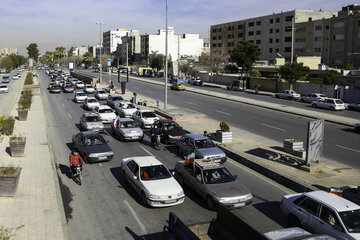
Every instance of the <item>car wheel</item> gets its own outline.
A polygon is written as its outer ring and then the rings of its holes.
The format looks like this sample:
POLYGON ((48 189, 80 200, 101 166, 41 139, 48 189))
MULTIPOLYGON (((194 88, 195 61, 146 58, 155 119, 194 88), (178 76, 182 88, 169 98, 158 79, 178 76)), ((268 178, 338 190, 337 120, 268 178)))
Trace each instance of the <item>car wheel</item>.
POLYGON ((168 137, 164 136, 164 141, 163 141, 165 145, 166 143, 166 146, 169 142, 169 141, 168 137))
POLYGON ((123 135, 120 135, 120 141, 124 142, 125 140, 123 135))
POLYGON ((316 104, 312 104, 312 107, 317 108, 317 105, 316 104))
POLYGON ((275 94, 275 97, 278 98, 280 98, 278 97, 280 96, 275 94))
POLYGON ((353 107, 352 106, 348 106, 349 111, 350 110, 353 110, 353 107))
POLYGON ((329 109, 333 111, 335 110, 335 108, 331 106, 329 109))
POLYGON ((210 210, 214 210, 216 206, 215 207, 215 203, 212 197, 211 196, 207 196, 207 201, 206 199, 208 209, 210 210))
POLYGON ((141 200, 144 206, 148 206, 147 200, 146 196, 144 192, 141 192, 141 200))
POLYGON ((300 100, 301 102, 305 102, 304 99, 301 98, 300 100))
POLYGON ((360 133, 360 127, 356 127, 355 130, 357 133, 360 133))
POLYGON ((291 227, 301 227, 301 224, 298 218, 295 216, 291 214, 288 218, 288 221, 291 227))

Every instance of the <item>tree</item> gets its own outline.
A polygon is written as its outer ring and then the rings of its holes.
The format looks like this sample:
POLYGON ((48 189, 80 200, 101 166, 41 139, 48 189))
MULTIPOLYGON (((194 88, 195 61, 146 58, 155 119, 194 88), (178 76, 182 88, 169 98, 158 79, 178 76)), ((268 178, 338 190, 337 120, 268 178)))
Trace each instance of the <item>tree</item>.
POLYGON ((36 43, 32 43, 25 49, 27 49, 29 58, 35 59, 33 60, 36 62, 38 61, 39 53, 38 47, 36 43))
POLYGON ((261 74, 259 70, 255 69, 251 69, 250 72, 250 76, 253 77, 261 77, 261 74))
POLYGON ((16 68, 24 64, 25 62, 26 64, 26 58, 24 56, 12 54, 8 56, 11 58, 11 59, 13 63, 13 68, 16 68))
POLYGON ((72 47, 68 50, 67 54, 70 58, 71 57, 74 55, 74 51, 77 49, 74 47, 72 47))
POLYGON ((250 70, 251 70, 252 66, 255 61, 259 59, 261 53, 257 45, 248 41, 243 41, 245 42, 239 42, 236 47, 231 54, 231 61, 236 63, 238 67, 241 67, 243 72, 245 70, 243 69, 250 70))
POLYGON ((86 52, 83 56, 83 62, 86 66, 86 68, 94 62, 94 58, 91 52, 86 52))
POLYGON ((239 69, 237 65, 235 64, 227 64, 225 67, 225 72, 230 73, 238 73, 239 69))
POLYGON ((65 56, 66 51, 65 47, 56 47, 55 49, 55 53, 54 53, 56 57, 61 58, 65 56))
POLYGON ((185 77, 190 74, 190 70, 191 70, 190 66, 188 62, 181 62, 179 65, 179 71, 185 75, 185 77))
POLYGON ((152 51, 148 56, 149 64, 149 66, 155 70, 157 72, 163 69, 165 64, 165 59, 163 54, 158 54, 157 50, 156 52, 152 51))
POLYGON ((333 84, 335 77, 335 76, 340 74, 340 73, 334 70, 331 70, 327 72, 323 77, 323 84, 328 85, 329 85, 333 84))
POLYGON ((342 67, 346 70, 350 70, 354 69, 353 64, 349 63, 346 64, 342 67))
POLYGON ((6 68, 7 71, 11 71, 13 68, 14 64, 12 60, 9 56, 4 56, 6 57, 1 58, 0 63, 0 67, 2 68, 6 68))
POLYGON ((218 74, 219 70, 223 65, 227 64, 229 59, 229 55, 220 53, 213 53, 210 55, 208 54, 204 54, 200 56, 199 60, 201 64, 205 65, 210 67, 212 72, 218 74))
POLYGON ((285 63, 285 65, 281 66, 279 70, 278 70, 282 78, 289 82, 291 89, 293 85, 297 80, 302 80, 306 78, 309 74, 310 72, 310 68, 306 66, 303 66, 303 63, 299 63, 295 62, 291 64, 289 63, 285 63))

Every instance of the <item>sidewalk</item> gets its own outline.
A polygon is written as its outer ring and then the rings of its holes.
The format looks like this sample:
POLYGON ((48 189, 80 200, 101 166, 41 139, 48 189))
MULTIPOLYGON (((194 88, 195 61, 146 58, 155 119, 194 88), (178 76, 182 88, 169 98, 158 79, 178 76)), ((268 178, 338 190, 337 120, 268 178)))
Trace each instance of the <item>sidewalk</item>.
MULTIPOLYGON (((282 146, 282 142, 278 142, 246 131, 238 128, 231 128, 233 139, 231 143, 222 144, 215 141, 226 153, 228 157, 274 180, 287 187, 299 192, 315 190, 323 190, 328 191, 330 186, 338 186, 359 185, 359 181, 360 171, 345 165, 328 159, 322 158, 322 163, 311 168, 311 173, 300 169, 304 160, 291 155, 283 151, 282 146)), ((219 122, 212 119, 191 120, 178 121, 185 129, 191 132, 201 134, 205 131, 213 133, 219 128, 219 122)), ((147 100, 147 108, 156 109, 156 100, 142 96, 140 91, 137 96, 141 99, 147 100)), ((127 100, 132 97, 132 92, 127 91, 124 97, 127 100)), ((173 106, 168 106, 169 109, 176 108, 173 106)), ((360 201, 360 194, 357 199, 360 201)), ((143 108, 141 105, 139 108, 143 108)))
MULTIPOLYGON (((15 121, 14 134, 26 137, 26 143, 24 157, 11 157, 9 153, 9 136, 5 136, 3 140, 0 144, 1 152, 0 150, 1 165, 13 164, 22 168, 17 191, 15 197, 0 197, 0 225, 11 229, 18 239, 24 240, 31 239, 37 240, 46 239, 69 239, 67 229, 58 181, 48 144, 46 129, 46 121, 41 96, 33 96, 33 102, 26 121, 15 121)), ((9 116, 17 116, 16 103, 12 108, 9 116)))

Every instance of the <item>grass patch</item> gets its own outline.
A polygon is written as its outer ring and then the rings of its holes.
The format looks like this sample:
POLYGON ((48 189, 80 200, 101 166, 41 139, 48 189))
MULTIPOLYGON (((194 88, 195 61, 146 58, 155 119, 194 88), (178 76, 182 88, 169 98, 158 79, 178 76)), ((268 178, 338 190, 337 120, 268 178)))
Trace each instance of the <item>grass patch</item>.
POLYGON ((33 83, 33 78, 32 73, 27 73, 24 85, 32 85, 33 83))

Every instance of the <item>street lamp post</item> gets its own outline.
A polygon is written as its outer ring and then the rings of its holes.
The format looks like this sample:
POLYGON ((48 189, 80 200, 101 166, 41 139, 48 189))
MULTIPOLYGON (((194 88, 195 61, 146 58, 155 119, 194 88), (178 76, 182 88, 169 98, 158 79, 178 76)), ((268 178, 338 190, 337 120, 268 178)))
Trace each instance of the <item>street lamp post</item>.
POLYGON ((294 47, 294 31, 295 29, 294 30, 295 25, 294 27, 295 23, 295 16, 293 16, 292 19, 291 35, 291 64, 293 63, 294 47))
POLYGON ((102 49, 101 51, 102 47, 102 43, 101 30, 101 25, 104 25, 104 23, 100 22, 96 22, 97 26, 98 24, 100 28, 100 50, 99 59, 100 65, 99 69, 100 67, 99 72, 100 72, 99 76, 99 80, 101 84, 102 78, 102 62, 101 55, 102 49))
POLYGON ((166 28, 165 45, 165 68, 164 72, 165 76, 165 87, 164 104, 164 109, 167 109, 167 85, 168 65, 168 0, 166 0, 166 28))

